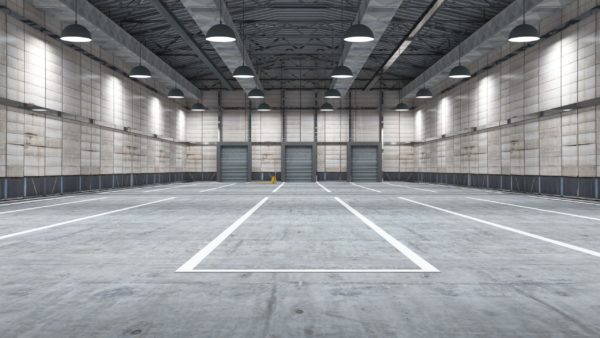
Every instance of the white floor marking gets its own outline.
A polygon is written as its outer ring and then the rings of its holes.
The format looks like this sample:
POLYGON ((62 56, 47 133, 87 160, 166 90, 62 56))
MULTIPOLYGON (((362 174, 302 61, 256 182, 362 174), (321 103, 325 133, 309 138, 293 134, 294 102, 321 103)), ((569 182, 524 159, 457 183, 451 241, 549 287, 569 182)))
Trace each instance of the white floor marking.
POLYGON ((208 191, 216 190, 224 188, 235 185, 237 183, 232 183, 230 184, 229 184, 213 188, 206 189, 198 191, 200 193, 208 191))
POLYGON ((338 202, 375 232, 405 256, 408 258, 422 270, 422 272, 439 272, 439 270, 406 246, 370 220, 339 198, 335 197, 338 202))
POLYGON ((428 192, 437 193, 437 191, 427 189, 417 188, 407 186, 403 185, 393 184, 385 182, 385 184, 392 186, 395 186, 405 188, 417 190, 424 191, 428 192))
POLYGON ((195 269, 197 270, 185 271, 176 271, 179 272, 210 273, 417 273, 440 272, 438 271, 427 271, 416 269, 195 269))
POLYGON ((285 183, 286 182, 283 182, 273 190, 272 193, 276 193, 278 190, 282 188, 285 183))
POLYGON ((381 193, 381 191, 374 189, 370 188, 357 184, 353 182, 350 182, 350 184, 351 184, 358 187, 368 190, 379 193, 381 193))
POLYGON ((0 212, 0 215, 14 213, 33 210, 58 206, 81 203, 104 199, 107 197, 102 197, 100 198, 96 198, 83 200, 68 202, 61 203, 48 205, 33 207, 26 208, 13 210, 4 211, 0 212))
POLYGON ((552 200, 566 202, 571 203, 584 204, 591 205, 600 206, 600 203, 589 202, 572 200, 573 199, 561 198, 555 198, 539 196, 527 196, 527 197, 539 199, 552 200))
POLYGON ((508 203, 478 198, 470 197, 466 197, 469 199, 492 203, 504 205, 516 207, 533 210, 551 213, 579 218, 597 221, 600 221, 600 218, 597 218, 593 217, 574 214, 545 209, 538 208, 508 203))
POLYGON ((581 247, 573 245, 563 242, 538 235, 517 229, 502 225, 487 221, 481 219, 438 207, 406 198, 398 197, 400 199, 412 203, 427 207, 450 214, 467 219, 484 224, 504 230, 553 244, 576 251, 587 254, 597 257, 600 257, 600 252, 598 252, 581 247))
POLYGON ((123 188, 115 189, 107 191, 101 192, 98 194, 103 194, 116 193, 128 191, 132 190, 136 190, 145 188, 149 188, 147 187, 132 187, 128 188, 123 188))
POLYGON ((128 210, 141 207, 158 203, 174 199, 176 197, 172 197, 150 202, 136 205, 119 209, 92 215, 79 218, 67 221, 56 223, 49 225, 40 227, 18 232, 0 236, 0 240, 2 240, 43 230, 77 222, 95 218, 128 210))
POLYGON ((73 198, 76 196, 65 196, 63 197, 59 197, 41 198, 37 198, 29 200, 16 202, 6 203, 2 203, 1 202, 0 207, 5 206, 14 205, 31 203, 36 202, 45 201, 49 201, 61 199, 73 198))
POLYGON ((331 190, 330 190, 324 186, 319 182, 317 180, 316 184, 318 185, 324 190, 328 193, 331 193, 331 190))
POLYGON ((180 267, 175 272, 195 272, 194 268, 198 265, 213 251, 254 213, 270 198, 266 197, 259 202, 216 237, 180 267))

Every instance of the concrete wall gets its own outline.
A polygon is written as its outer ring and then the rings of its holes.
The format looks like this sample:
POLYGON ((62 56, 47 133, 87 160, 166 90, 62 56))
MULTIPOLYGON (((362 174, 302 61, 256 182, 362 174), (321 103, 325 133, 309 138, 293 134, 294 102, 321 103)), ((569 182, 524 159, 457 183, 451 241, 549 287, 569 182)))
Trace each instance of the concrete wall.
MULTIPOLYGON (((82 46, 86 52, 106 61, 106 65, 92 59, 55 39, 8 15, 0 12, 0 98, 43 107, 62 113, 38 113, 8 105, 0 105, 0 176, 12 177, 35 176, 84 175, 161 172, 178 172, 185 171, 186 145, 172 141, 184 140, 186 132, 186 119, 184 110, 172 101, 120 73, 130 68, 116 57, 92 44, 82 46), (125 126, 136 133, 124 132, 125 126)), ((20 1, 7 1, 10 8, 54 32, 60 32, 61 27, 56 27, 55 21, 20 1)), ((165 94, 166 90, 151 80, 144 82, 165 94)))
MULTIPOLYGON (((598 126, 600 107, 594 105, 569 111, 562 111, 565 106, 587 102, 598 97, 600 82, 600 51, 599 30, 600 14, 595 10, 591 15, 559 32, 522 51, 517 50, 518 46, 508 43, 502 48, 492 52, 476 64, 468 65, 472 72, 479 71, 474 78, 461 82, 449 79, 434 89, 434 94, 452 88, 432 99, 421 103, 415 113, 414 130, 415 140, 423 142, 415 146, 415 172, 559 176, 594 177, 598 175, 600 154, 598 126), (486 70, 481 70, 511 53, 515 55, 486 70), (544 116, 535 113, 542 111, 546 112, 544 116)), ((590 10, 598 1, 579 1, 556 16, 543 21, 539 28, 543 34, 590 10)))

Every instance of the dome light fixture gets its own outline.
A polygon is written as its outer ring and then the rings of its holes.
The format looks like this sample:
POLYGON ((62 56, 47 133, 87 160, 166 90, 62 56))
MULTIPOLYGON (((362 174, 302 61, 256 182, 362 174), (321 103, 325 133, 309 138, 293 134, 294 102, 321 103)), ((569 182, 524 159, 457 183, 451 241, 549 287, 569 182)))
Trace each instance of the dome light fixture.
POLYGON ((341 98, 341 94, 338 90, 334 89, 329 89, 325 91, 324 98, 329 99, 336 99, 341 98))
POLYGON ((517 26, 510 32, 509 36, 508 41, 514 43, 525 43, 534 42, 540 40, 539 32, 536 28, 531 25, 525 23, 525 1, 523 1, 523 19, 522 24, 517 26))
POLYGON ((219 0, 219 23, 214 25, 207 31, 206 38, 207 41, 221 43, 233 42, 236 41, 235 33, 232 28, 222 23, 222 0, 219 0))
POLYGON ((236 78, 246 79, 247 78, 253 78, 255 77, 254 73, 251 68, 245 65, 241 65, 234 70, 233 77, 236 78))
POLYGON ((172 88, 168 93, 167 97, 173 99, 182 99, 184 98, 184 94, 181 90, 177 88, 172 88))
POLYGON ((198 102, 196 103, 194 103, 191 108, 191 111, 197 112, 201 112, 206 111, 206 108, 202 103, 198 102))
POLYGON ((417 92, 416 97, 416 98, 421 99, 429 99, 433 97, 433 96, 432 92, 428 89, 424 87, 417 92))
POLYGON ((257 88, 253 89, 248 93, 248 98, 253 99, 263 99, 264 97, 264 92, 261 90, 257 88))
POLYGON ((370 42, 374 40, 374 35, 371 29, 367 26, 363 24, 357 23, 359 24, 352 25, 347 31, 344 38, 344 41, 349 42, 354 42, 359 43, 370 42))
POLYGON ((343 65, 337 65, 333 70, 331 74, 331 78, 342 79, 348 78, 352 78, 353 76, 352 71, 347 67, 343 65))
POLYGON ((78 24, 78 0, 75 0, 75 23, 69 25, 64 28, 61 33, 60 40, 68 42, 77 43, 87 43, 92 41, 91 34, 87 28, 82 25, 78 24))
POLYGON ((38 107, 36 106, 30 109, 35 112, 43 112, 47 111, 47 109, 43 107, 38 107))
POLYGON ((470 78, 471 76, 470 71, 465 66, 461 65, 459 60, 459 65, 458 65, 451 70, 449 74, 449 78, 457 79, 461 79, 470 78))
POLYGON ((140 79, 147 79, 152 77, 151 74, 150 70, 144 66, 140 64, 134 67, 133 67, 129 74, 130 79, 131 78, 140 79))
POLYGON ((327 112, 334 111, 334 107, 329 103, 325 103, 321 105, 320 110, 321 111, 327 112))
POLYGON ((266 111, 270 111, 271 109, 270 105, 264 102, 257 107, 257 111, 261 111, 262 112, 266 111))
POLYGON ((410 107, 406 104, 402 102, 400 102, 395 108, 394 110, 400 112, 410 111, 410 107))

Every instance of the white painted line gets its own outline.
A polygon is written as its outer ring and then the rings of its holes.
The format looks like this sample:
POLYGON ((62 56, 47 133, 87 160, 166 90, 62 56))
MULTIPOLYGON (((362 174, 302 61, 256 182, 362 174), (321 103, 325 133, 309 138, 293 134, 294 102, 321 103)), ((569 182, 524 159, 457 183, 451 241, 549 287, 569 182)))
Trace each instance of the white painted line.
POLYGON ((59 200, 60 199, 74 198, 76 196, 62 196, 64 197, 59 197, 41 198, 37 198, 29 200, 16 202, 8 203, 2 203, 1 202, 0 207, 12 205, 24 204, 36 202, 45 201, 59 200))
POLYGON ((175 272, 193 272, 195 267, 198 265, 213 251, 228 237, 251 216, 255 212, 270 198, 265 197, 247 212, 238 219, 210 242, 180 267, 175 272))
POLYGON ((137 187, 125 188, 115 189, 107 191, 101 192, 98 194, 104 194, 115 193, 124 192, 128 191, 141 189, 145 188, 149 188, 144 186, 145 187, 137 187))
POLYGON ((272 193, 276 193, 278 190, 282 188, 285 183, 286 182, 282 182, 281 184, 272 191, 272 193))
POLYGON ((324 186, 319 182, 317 180, 316 184, 318 185, 324 190, 328 193, 331 193, 331 190, 330 190, 324 186))
POLYGON ((539 196, 527 196, 527 197, 539 199, 552 200, 566 202, 571 203, 584 204, 591 205, 600 206, 600 203, 588 202, 575 200, 564 198, 555 198, 539 196))
POLYGON ((385 182, 385 184, 392 186, 395 186, 410 189, 435 193, 437 193, 437 191, 427 189, 417 188, 407 186, 403 185, 393 184, 385 182))
POLYGON ((399 199, 416 204, 427 207, 450 214, 484 224, 504 230, 553 244, 583 253, 591 255, 596 257, 600 257, 600 252, 598 252, 581 247, 573 245, 563 242, 538 235, 517 229, 502 225, 487 221, 481 219, 445 209, 424 203, 401 197, 398 197, 399 199))
POLYGON ((508 203, 478 198, 470 197, 466 197, 466 198, 479 201, 504 205, 516 207, 533 210, 551 213, 579 218, 597 221, 600 221, 600 218, 597 218, 593 217, 574 214, 545 209, 538 208, 508 203))
POLYGON ((107 197, 102 197, 100 198, 96 198, 83 200, 68 202, 55 204, 26 208, 13 210, 4 211, 0 212, 0 215, 14 213, 33 210, 58 206, 81 203, 104 199, 107 197))
POLYGON ((89 216, 79 218, 67 221, 56 223, 49 225, 31 229, 6 235, 0 236, 0 240, 2 240, 43 230, 77 222, 95 218, 128 210, 145 206, 162 202, 174 199, 176 197, 167 198, 155 201, 132 206, 111 211, 101 213, 89 216))
POLYGON ((415 264, 424 272, 439 272, 439 270, 432 265, 413 251, 407 247, 384 230, 339 198, 335 197, 336 200, 349 211, 357 217, 370 228, 374 231, 405 256, 411 260, 415 264))
POLYGON ((200 193, 208 191, 216 190, 224 188, 235 185, 237 183, 231 183, 226 185, 213 188, 206 189, 198 191, 200 193))
POLYGON ((440 272, 438 271, 426 271, 419 269, 196 269, 198 270, 178 271, 177 272, 207 273, 417 273, 440 272))
POLYGON ((350 182, 350 184, 351 184, 358 187, 369 190, 374 192, 381 193, 381 191, 374 189, 370 188, 357 184, 353 182, 350 182))

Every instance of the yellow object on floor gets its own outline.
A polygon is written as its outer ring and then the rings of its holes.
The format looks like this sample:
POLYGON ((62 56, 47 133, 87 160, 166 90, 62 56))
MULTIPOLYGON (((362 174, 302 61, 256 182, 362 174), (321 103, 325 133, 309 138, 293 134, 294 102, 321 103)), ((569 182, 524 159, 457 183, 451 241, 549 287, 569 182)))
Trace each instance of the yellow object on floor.
POLYGON ((274 174, 271 178, 271 184, 277 184, 277 180, 275 175, 274 174))

